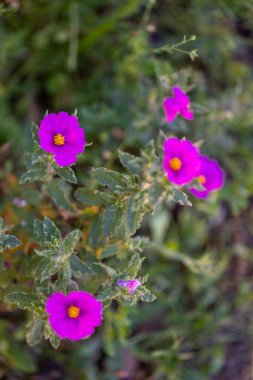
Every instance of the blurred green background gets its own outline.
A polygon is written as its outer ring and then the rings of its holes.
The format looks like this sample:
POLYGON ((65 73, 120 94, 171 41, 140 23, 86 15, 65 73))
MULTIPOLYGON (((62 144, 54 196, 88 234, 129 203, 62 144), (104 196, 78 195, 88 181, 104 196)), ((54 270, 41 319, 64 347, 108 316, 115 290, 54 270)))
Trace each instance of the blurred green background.
MULTIPOLYGON (((203 140, 202 151, 218 159, 226 172, 226 187, 207 202, 192 199, 193 208, 174 207, 160 209, 152 216, 146 218, 142 232, 156 241, 156 247, 145 252, 146 258, 143 272, 149 273, 152 290, 159 297, 154 303, 135 306, 120 305, 109 315, 103 332, 85 341, 73 344, 64 343, 57 352, 46 343, 32 349, 26 345, 24 334, 25 313, 11 311, 0 302, 0 379, 155 380, 251 380, 253 376, 252 348, 253 336, 253 261, 253 162, 252 158, 253 136, 253 71, 253 2, 249 0, 84 0, 36 0, 4 0, 0 7, 0 200, 0 210, 5 220, 18 224, 24 223, 22 211, 13 205, 13 199, 19 195, 18 178, 22 169, 23 152, 33 150, 29 127, 34 120, 38 124, 47 109, 51 112, 78 110, 79 120, 86 132, 88 142, 94 142, 81 159, 77 171, 80 180, 88 173, 90 166, 120 167, 115 153, 117 148, 135 153, 162 130, 167 135, 174 133, 196 141, 203 140), (176 84, 189 91, 195 113, 195 122, 190 124, 178 119, 171 127, 165 124, 161 103, 169 89, 176 84), (197 39, 181 45, 182 52, 170 49, 166 52, 159 52, 160 46, 177 44, 195 34, 197 39), (193 62, 188 53, 196 49, 199 56, 193 62)), ((9 264, 16 261, 15 253, 10 253, 9 264)), ((19 273, 12 273, 13 281, 17 281, 19 273)), ((0 282, 4 284, 4 273, 1 273, 0 282)))

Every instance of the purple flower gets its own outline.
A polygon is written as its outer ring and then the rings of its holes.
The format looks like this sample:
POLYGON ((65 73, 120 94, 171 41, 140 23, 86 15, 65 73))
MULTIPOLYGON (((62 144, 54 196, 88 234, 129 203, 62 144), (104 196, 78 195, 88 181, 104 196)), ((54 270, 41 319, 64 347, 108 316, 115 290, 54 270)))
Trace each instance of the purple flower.
POLYGON ((127 288, 128 292, 131 294, 133 294, 137 288, 141 285, 140 281, 136 279, 130 280, 123 280, 119 279, 117 282, 118 285, 122 287, 127 288))
POLYGON ((198 171, 196 177, 204 189, 202 191, 192 187, 189 189, 192 193, 192 194, 198 198, 207 198, 210 192, 220 189, 224 184, 224 172, 219 165, 217 161, 213 159, 210 159, 204 155, 199 158, 200 162, 200 166, 198 171))
POLYGON ((165 116, 168 123, 172 123, 178 114, 179 114, 184 118, 190 120, 194 119, 193 118, 193 112, 190 108, 190 102, 189 98, 179 87, 175 86, 173 88, 174 98, 167 97, 163 102, 163 106, 165 111, 165 116))
POLYGON ((197 174, 199 166, 199 152, 197 148, 193 145, 191 141, 187 140, 181 140, 177 138, 171 137, 166 140, 164 144, 164 156, 163 165, 165 172, 166 170, 168 180, 173 183, 179 185, 183 185, 189 183, 197 174))
POLYGON ((49 297, 46 303, 46 311, 49 316, 49 322, 52 328, 61 339, 67 338, 74 341, 89 337, 90 335, 94 333, 94 328, 100 325, 102 320, 102 303, 90 294, 83 291, 73 291, 66 295, 61 292, 56 292, 49 297))
POLYGON ((77 160, 77 155, 84 151, 85 141, 84 129, 79 128, 78 118, 72 114, 71 116, 66 112, 61 112, 57 114, 52 113, 45 116, 40 124, 39 132, 40 146, 43 150, 53 154, 56 162, 59 166, 66 166, 74 164, 77 160))

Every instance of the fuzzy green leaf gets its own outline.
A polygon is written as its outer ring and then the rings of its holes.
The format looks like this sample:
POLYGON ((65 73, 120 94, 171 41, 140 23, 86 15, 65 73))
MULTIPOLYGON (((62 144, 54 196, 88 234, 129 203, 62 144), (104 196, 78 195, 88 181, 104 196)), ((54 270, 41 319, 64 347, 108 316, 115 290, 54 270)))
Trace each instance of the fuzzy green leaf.
POLYGON ((36 145, 39 145, 39 137, 38 133, 39 127, 34 123, 33 122, 31 128, 32 138, 33 140, 36 145))
POLYGON ((71 256, 71 255, 74 251, 75 248, 79 241, 81 233, 80 230, 75 230, 66 235, 66 236, 64 239, 63 244, 65 252, 68 255, 66 256, 71 256))
POLYGON ((2 252, 7 249, 12 249, 17 247, 21 245, 22 245, 22 243, 16 236, 7 234, 2 234, 4 235, 0 235, 0 252, 2 252))
POLYGON ((71 270, 75 272, 79 272, 84 274, 91 275, 93 274, 93 272, 87 264, 78 257, 78 256, 75 255, 70 258, 70 266, 71 270))
POLYGON ((26 338, 28 345, 32 347, 38 344, 42 340, 45 326, 45 321, 44 321, 40 319, 36 319, 36 320, 30 320, 26 327, 27 328, 26 337, 26 338))
POLYGON ((123 216, 123 212, 122 209, 113 204, 111 205, 106 207, 104 214, 103 213, 102 226, 103 232, 106 237, 109 237, 110 235, 114 235, 121 224, 123 216))
POLYGON ((47 172, 45 168, 37 167, 39 168, 34 168, 30 169, 22 175, 19 182, 20 184, 24 184, 27 182, 43 181, 47 174, 47 172))
POLYGON ((143 168, 143 166, 142 159, 126 152, 123 152, 119 150, 118 152, 119 156, 119 159, 123 167, 125 167, 131 174, 138 175, 142 172, 143 168))
POLYGON ((62 239, 60 230, 59 230, 51 219, 47 217, 45 217, 43 221, 43 229, 45 238, 45 242, 50 243, 54 242, 54 240, 61 241, 62 239))
POLYGON ((186 194, 182 191, 177 188, 172 188, 171 191, 172 195, 171 196, 171 200, 176 203, 178 203, 183 206, 192 206, 192 204, 188 199, 186 194))
POLYGON ((150 290, 149 291, 146 287, 142 286, 138 288, 138 292, 139 291, 143 292, 143 294, 141 294, 140 299, 144 302, 152 302, 157 298, 150 290))
POLYGON ((77 200, 82 203, 89 206, 98 206, 104 203, 104 202, 100 194, 101 193, 94 193, 89 190, 83 188, 79 188, 75 191, 74 195, 77 200))
POLYGON ((101 262, 95 262, 93 263, 95 266, 99 266, 110 278, 115 279, 119 276, 118 275, 116 271, 112 268, 106 265, 101 262))
POLYGON ((126 208, 126 221, 127 229, 129 236, 133 235, 140 226, 145 212, 143 207, 143 203, 141 199, 136 195, 134 194, 129 197, 126 208))
POLYGON ((39 148, 32 154, 31 160, 32 164, 35 164, 41 161, 45 160, 45 152, 43 151, 39 148))
POLYGON ((139 254, 140 253, 135 253, 131 258, 126 268, 123 272, 122 275, 126 277, 132 278, 136 278, 139 271, 141 267, 142 263, 145 258, 141 258, 139 254))
POLYGON ((60 270, 59 263, 54 260, 49 260, 48 258, 44 257, 40 262, 37 267, 36 270, 36 279, 40 282, 42 282, 48 279, 53 275, 55 274, 60 270))
POLYGON ((60 167, 55 164, 53 164, 53 167, 55 171, 63 180, 68 182, 70 183, 77 184, 77 179, 74 172, 72 168, 68 166, 64 167, 60 167))
POLYGON ((33 233, 35 240, 43 246, 45 243, 45 238, 43 226, 43 222, 41 220, 35 219, 33 223, 33 233))
POLYGON ((117 172, 100 167, 100 168, 93 169, 93 175, 102 186, 107 186, 113 191, 121 193, 124 192, 128 189, 128 182, 126 178, 121 174, 117 172))
POLYGON ((69 197, 70 189, 69 185, 65 182, 60 179, 54 179, 48 183, 44 186, 45 190, 52 199, 56 206, 64 209, 69 211, 73 211, 72 210, 69 197))
POLYGON ((113 244, 105 248, 101 255, 101 259, 108 258, 114 256, 119 250, 119 248, 117 244, 113 244))
POLYGON ((30 310, 32 311, 34 307, 39 305, 39 301, 38 301, 37 297, 32 294, 28 293, 18 292, 8 294, 5 298, 5 300, 10 303, 15 304, 21 309, 25 309, 30 310))

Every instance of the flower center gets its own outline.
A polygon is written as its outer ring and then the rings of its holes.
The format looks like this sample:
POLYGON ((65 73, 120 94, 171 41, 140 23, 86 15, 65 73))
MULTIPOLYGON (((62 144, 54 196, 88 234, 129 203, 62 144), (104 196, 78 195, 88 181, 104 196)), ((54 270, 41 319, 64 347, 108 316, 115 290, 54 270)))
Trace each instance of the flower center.
POLYGON ((201 185, 204 185, 206 181, 206 177, 203 175, 199 175, 197 178, 197 179, 201 185))
POLYGON ((80 309, 78 307, 71 305, 68 309, 68 316, 71 318, 76 318, 78 317, 80 313, 80 309))
POLYGON ((172 158, 169 162, 169 165, 172 170, 177 171, 181 169, 182 163, 180 159, 176 157, 172 158))
POLYGON ((58 146, 64 145, 65 141, 65 137, 61 134, 59 133, 55 135, 54 136, 54 144, 58 146))

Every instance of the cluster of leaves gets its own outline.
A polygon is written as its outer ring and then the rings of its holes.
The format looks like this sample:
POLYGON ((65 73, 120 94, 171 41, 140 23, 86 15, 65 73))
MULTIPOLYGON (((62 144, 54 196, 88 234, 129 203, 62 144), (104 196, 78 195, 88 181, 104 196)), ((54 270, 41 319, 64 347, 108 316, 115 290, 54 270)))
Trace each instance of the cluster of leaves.
MULTIPOLYGON (((138 308, 131 307, 132 297, 105 309, 103 342, 91 337, 89 344, 75 345, 75 350, 51 350, 29 350, 24 343, 24 314, 16 310, 9 314, 7 302, 1 303, 0 346, 1 360, 0 377, 28 372, 37 372, 33 360, 43 363, 48 362, 56 368, 60 367, 72 377, 75 370, 83 378, 102 380, 121 377, 115 371, 131 369, 125 367, 129 357, 133 366, 132 378, 192 379, 223 378, 219 372, 226 356, 226 344, 232 342, 227 355, 233 358, 233 369, 243 354, 247 362, 249 347, 243 352, 246 336, 251 338, 250 319, 244 324, 244 315, 252 315, 251 254, 251 219, 252 169, 252 120, 251 49, 252 22, 250 1, 222 0, 217 4, 211 0, 175 1, 130 0, 125 2, 93 0, 84 2, 73 0, 48 3, 8 0, 1 9, 1 75, 0 108, 2 116, 0 142, 11 142, 15 149, 5 145, 0 148, 0 210, 7 224, 16 224, 14 232, 23 242, 23 246, 0 254, 5 263, 1 271, 1 295, 19 292, 30 293, 32 285, 36 297, 41 297, 41 307, 58 278, 57 273, 50 278, 48 292, 37 294, 33 285, 37 264, 43 259, 33 250, 47 250, 35 244, 36 237, 32 238, 33 220, 48 217, 55 221, 63 237, 72 230, 80 229, 81 233, 76 255, 93 273, 71 272, 71 282, 97 295, 112 291, 115 300, 130 296, 123 290, 117 296, 116 276, 122 277, 131 257, 141 253, 129 243, 134 240, 143 246, 143 239, 114 237, 114 227, 109 237, 104 236, 102 225, 105 210, 110 204, 106 194, 115 196, 108 186, 101 189, 89 172, 91 167, 106 167, 128 179, 133 175, 139 197, 146 202, 143 208, 146 214, 140 231, 156 243, 152 249, 146 249, 141 273, 149 274, 148 286, 159 298, 158 302, 138 304, 138 308), (145 179, 119 169, 117 148, 138 155, 157 134, 158 128, 167 133, 175 132, 194 141, 205 140, 205 152, 217 158, 228 174, 225 189, 208 203, 196 202, 193 208, 174 207, 172 203, 157 205, 154 215, 149 216, 154 204, 149 205, 151 193, 172 201, 173 192, 180 200, 182 192, 156 180, 145 179), (47 156, 34 166, 29 157, 26 161, 32 172, 26 176, 37 183, 26 181, 25 190, 21 193, 18 184, 19 159, 31 146, 29 126, 31 120, 39 121, 45 109, 71 111, 78 106, 80 121, 90 139, 94 141, 91 154, 83 154, 75 171, 81 190, 60 176, 47 156), (165 126, 161 116, 161 100, 175 84, 189 90, 197 116, 190 130, 182 120, 177 120, 172 127, 165 126), (186 51, 179 52, 182 36, 196 34, 197 40, 186 45, 186 51), (196 62, 189 62, 188 56, 194 58, 197 47, 199 56, 196 62), (78 199, 78 192, 85 194, 85 202, 78 199), (109 274, 102 264, 117 271, 109 274), (146 12, 140 30, 140 22, 146 4, 146 12), (16 2, 20 7, 9 11, 16 2), (102 359, 103 373, 99 372, 102 359)), ((132 194, 126 193, 118 206, 123 213, 122 220, 126 218, 126 202, 132 194)), ((233 371, 237 380, 244 375, 233 371)), ((107 298, 105 306, 112 301, 107 298)))
MULTIPOLYGON (((145 213, 151 213, 166 200, 177 202, 183 205, 190 205, 186 195, 176 187, 168 184, 161 170, 161 158, 157 157, 153 140, 140 153, 138 157, 122 151, 118 152, 120 161, 123 167, 127 169, 127 173, 122 173, 101 167, 91 169, 91 175, 96 182, 103 187, 103 191, 92 188, 81 187, 75 188, 73 200, 70 183, 76 185, 77 181, 74 171, 69 167, 60 168, 56 165, 51 156, 41 150, 38 143, 38 127, 33 123, 32 134, 37 149, 31 156, 27 155, 27 170, 20 178, 20 185, 28 183, 36 185, 30 191, 41 193, 40 196, 52 201, 55 207, 67 213, 67 218, 74 213, 79 228, 69 232, 63 239, 62 234, 51 219, 47 217, 42 220, 35 219, 33 225, 33 234, 35 242, 40 245, 41 249, 35 249, 33 257, 28 263, 27 272, 33 280, 33 284, 29 292, 25 291, 11 292, 5 296, 5 300, 31 312, 31 316, 27 326, 27 342, 32 346, 40 342, 44 333, 45 339, 49 339, 53 347, 57 348, 60 342, 48 324, 44 308, 45 302, 48 296, 57 291, 65 292, 84 286, 87 277, 94 277, 93 281, 97 286, 97 297, 108 307, 113 300, 122 301, 126 303, 135 304, 138 300, 150 302, 156 298, 146 286, 147 276, 140 277, 141 264, 144 259, 140 255, 144 249, 152 246, 148 238, 139 236, 133 237, 141 226, 145 213), (133 295, 116 283, 120 279, 126 280, 137 278, 141 284, 133 295), (82 212, 87 208, 95 208, 91 220, 82 220, 82 212), (83 249, 79 256, 76 250, 77 245, 83 249)), ((20 242, 12 235, 3 235, 3 247, 16 247, 20 242)))

